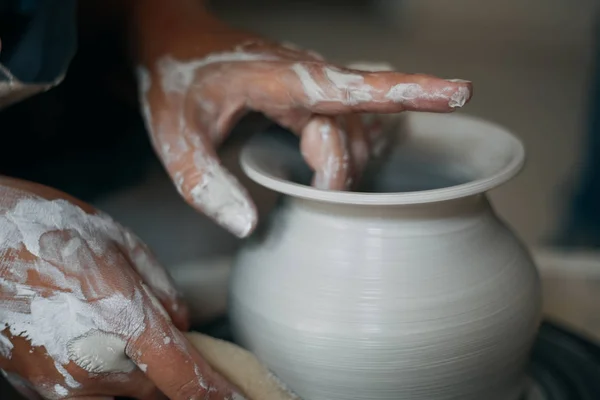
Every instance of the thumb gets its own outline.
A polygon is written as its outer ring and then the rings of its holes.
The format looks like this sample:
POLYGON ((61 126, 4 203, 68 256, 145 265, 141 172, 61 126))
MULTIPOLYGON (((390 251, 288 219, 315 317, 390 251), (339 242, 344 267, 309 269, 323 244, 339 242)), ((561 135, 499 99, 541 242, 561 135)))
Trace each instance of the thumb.
POLYGON ((235 235, 241 238, 248 236, 256 226, 257 220, 257 211, 246 190, 229 171, 225 169, 214 155, 200 150, 195 150, 181 154, 182 163, 175 166, 168 166, 167 168, 179 192, 189 204, 205 214, 217 223, 235 235))
POLYGON ((253 231, 257 222, 257 211, 248 193, 233 175, 223 167, 215 151, 208 134, 194 122, 195 107, 187 107, 181 101, 168 104, 149 101, 145 102, 146 114, 145 118, 152 141, 157 153, 182 197, 192 206, 238 237, 246 237, 253 231))

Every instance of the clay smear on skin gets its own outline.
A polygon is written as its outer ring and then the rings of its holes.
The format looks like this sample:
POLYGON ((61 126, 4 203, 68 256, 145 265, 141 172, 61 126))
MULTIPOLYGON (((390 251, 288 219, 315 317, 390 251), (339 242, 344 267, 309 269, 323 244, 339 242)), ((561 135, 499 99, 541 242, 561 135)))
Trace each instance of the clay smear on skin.
MULTIPOLYGON (((223 168, 217 161, 208 158, 206 149, 202 144, 199 133, 190 131, 183 116, 179 115, 179 132, 170 132, 158 122, 158 130, 154 131, 156 127, 152 123, 155 118, 147 104, 147 94, 151 86, 149 76, 144 68, 139 68, 138 76, 143 108, 147 125, 153 137, 154 144, 163 157, 167 167, 179 162, 191 152, 195 168, 202 177, 190 188, 185 188, 186 179, 191 179, 179 172, 175 174, 175 181, 178 191, 185 197, 189 197, 193 203, 203 210, 220 224, 227 227, 238 236, 243 237, 249 233, 256 220, 255 210, 245 190, 230 173, 223 168)), ((192 85, 197 72, 202 68, 215 63, 222 63, 277 60, 279 58, 269 55, 239 51, 229 53, 213 54, 203 59, 188 61, 179 61, 167 56, 158 61, 156 68, 162 89, 167 94, 183 95, 192 85)), ((200 99, 203 109, 215 107, 206 99, 200 99)))
POLYGON ((352 105, 373 101, 373 97, 372 93, 376 91, 373 87, 364 83, 364 79, 361 75, 349 73, 331 68, 324 67, 325 75, 337 92, 336 94, 340 99, 343 104, 352 105))
MULTIPOLYGON (((360 75, 327 67, 322 68, 329 85, 325 88, 319 83, 305 64, 297 63, 292 66, 303 86, 306 95, 312 104, 317 104, 323 102, 339 102, 345 105, 355 105, 368 102, 382 102, 374 98, 374 94, 379 94, 379 91, 364 82, 364 78, 360 75)), ((385 98, 394 102, 414 104, 416 100, 422 99, 439 100, 446 100, 451 108, 459 108, 463 106, 470 96, 469 88, 449 86, 432 93, 423 89, 421 85, 414 83, 402 83, 394 86, 385 94, 385 98)), ((457 83, 466 81, 454 79, 447 82, 457 83)), ((382 66, 379 71, 387 70, 382 66)))
POLYGON ((397 103, 408 103, 414 106, 419 99, 436 100, 444 100, 448 102, 449 107, 454 108, 462 108, 470 96, 470 90, 466 87, 459 87, 449 86, 441 89, 435 92, 425 91, 421 85, 413 83, 405 83, 393 86, 387 93, 385 97, 390 100, 397 103))
POLYGON ((61 385, 57 384, 54 386, 54 390, 57 395, 65 397, 69 394, 69 391, 64 387, 61 385))
MULTIPOLYGON (((360 114, 364 127, 371 127, 369 131, 370 151, 370 156, 375 157, 379 157, 384 151, 388 145, 389 141, 388 135, 396 135, 396 128, 401 114, 360 114), (380 127, 375 129, 372 127, 380 125, 380 127)), ((347 65, 347 68, 354 70, 370 72, 393 72, 395 69, 391 64, 382 62, 363 62, 354 62, 347 65)), ((447 80, 451 82, 468 82, 460 80, 447 80)))
POLYGON ((57 362, 55 362, 55 367, 60 374, 64 377, 64 380, 67 386, 71 388, 80 388, 81 384, 75 380, 61 364, 57 362))
MULTIPOLYGON (((10 250, 26 250, 38 258, 31 262, 11 262, 0 280, 1 291, 12 298, 0 300, 0 330, 8 329, 11 335, 26 338, 33 347, 44 347, 62 378, 62 382, 54 382, 46 389, 62 396, 71 389, 81 388, 81 384, 63 367, 72 361, 89 373, 127 373, 136 367, 125 355, 125 337, 135 340, 150 325, 154 330, 160 324, 155 319, 154 310, 167 314, 147 288, 142 285, 143 292, 134 288, 130 298, 101 286, 96 291, 97 299, 91 299, 86 295, 78 276, 91 275, 101 283, 103 277, 97 274, 100 268, 91 257, 91 253, 101 259, 110 259, 111 243, 117 242, 125 246, 139 245, 132 235, 126 238, 121 228, 107 216, 87 214, 80 208, 64 200, 50 201, 34 197, 20 197, 10 208, 0 210, 0 255, 10 250), (35 272, 44 283, 44 287, 31 286, 28 282, 29 272, 35 272), (70 240, 64 236, 65 231, 77 233, 70 240), (64 272, 48 260, 65 267, 64 272), (46 285, 54 288, 50 295, 46 285), (149 307, 148 296, 155 307, 149 307)), ((0 188, 0 195, 14 198, 15 190, 0 188)), ((160 342, 171 343, 166 332, 162 332, 160 342)), ((4 350, 11 348, 5 345, 4 350)))
MULTIPOLYGON (((75 388, 79 385, 63 367, 73 361, 86 370, 96 372, 126 372, 132 369, 131 361, 124 360, 124 343, 120 337, 134 337, 145 328, 145 311, 143 295, 136 289, 131 299, 102 285, 103 278, 93 256, 102 259, 109 255, 111 243, 120 243, 126 246, 135 242, 132 237, 125 239, 122 229, 106 215, 89 215, 80 208, 64 200, 51 201, 29 196, 15 201, 11 208, 0 210, 0 255, 10 250, 18 251, 23 248, 37 258, 33 261, 11 261, 0 279, 0 287, 3 293, 10 294, 13 298, 0 300, 0 330, 8 329, 11 335, 27 338, 33 347, 43 347, 55 362, 56 369, 63 375, 65 386, 75 388), (49 296, 45 287, 35 287, 28 284, 28 274, 35 272, 43 283, 54 289, 49 296), (108 340, 113 348, 121 346, 123 353, 121 358, 103 352, 108 340), (95 281, 94 285, 87 284, 87 280, 95 281), (55 265, 64 266, 62 270, 55 265)), ((2 354, 6 358, 11 358, 12 342, 0 333, 2 354)), ((15 190, 0 188, 0 193, 8 198, 15 197, 15 190)), ((145 270, 151 275, 156 266, 152 265, 145 270)), ((173 291, 162 285, 167 292, 173 291)))
POLYGON ((291 67, 298 77, 311 104, 317 104, 321 102, 330 102, 335 101, 347 105, 355 105, 360 103, 373 101, 374 88, 364 83, 364 79, 361 75, 350 73, 329 67, 319 67, 322 71, 329 84, 326 88, 316 81, 306 64, 300 63, 296 63, 291 67))

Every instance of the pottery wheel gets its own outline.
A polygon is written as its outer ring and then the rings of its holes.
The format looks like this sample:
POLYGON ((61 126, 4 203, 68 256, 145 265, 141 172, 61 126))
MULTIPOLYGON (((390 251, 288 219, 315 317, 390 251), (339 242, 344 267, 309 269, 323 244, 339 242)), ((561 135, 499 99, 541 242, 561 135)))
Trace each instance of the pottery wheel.
MULTIPOLYGON (((537 341, 534 347, 530 367, 530 386, 523 400, 600 400, 600 346, 580 337, 560 326, 549 322, 544 322, 540 330, 537 341)), ((227 319, 221 319, 209 325, 194 329, 220 339, 232 341, 227 319)))

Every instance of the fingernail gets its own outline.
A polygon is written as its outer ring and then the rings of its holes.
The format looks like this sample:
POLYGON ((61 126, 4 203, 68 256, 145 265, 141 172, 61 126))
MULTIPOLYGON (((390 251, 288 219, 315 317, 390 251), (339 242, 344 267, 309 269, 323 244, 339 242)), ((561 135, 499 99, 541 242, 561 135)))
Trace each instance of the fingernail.
POLYGON ((195 186, 190 192, 193 202, 200 208, 210 217, 233 234, 241 238, 248 236, 256 225, 257 219, 257 215, 256 210, 246 191, 233 176, 220 165, 216 163, 209 163, 203 170, 204 172, 202 181, 195 186))
POLYGON ((465 103, 466 103, 470 96, 470 91, 468 87, 459 87, 454 94, 452 94, 448 103, 449 107, 454 108, 459 108, 463 107, 465 103))
POLYGON ((446 81, 454 83, 472 83, 471 81, 460 79, 446 79, 446 81))

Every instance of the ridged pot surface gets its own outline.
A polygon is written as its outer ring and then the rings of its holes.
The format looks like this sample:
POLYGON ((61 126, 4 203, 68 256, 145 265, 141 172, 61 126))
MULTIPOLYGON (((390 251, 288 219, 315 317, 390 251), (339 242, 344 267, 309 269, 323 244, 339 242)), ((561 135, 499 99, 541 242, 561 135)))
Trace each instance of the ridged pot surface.
POLYGON ((233 270, 229 303, 231 323, 237 341, 252 351, 304 400, 517 400, 523 395, 526 366, 540 317, 540 287, 536 270, 524 246, 495 214, 484 193, 512 178, 525 162, 522 143, 503 128, 482 120, 456 115, 411 114, 397 134, 394 150, 385 164, 380 164, 362 192, 337 192, 316 190, 300 183, 310 180, 296 146, 265 137, 247 146, 242 155, 242 167, 252 180, 283 195, 280 205, 239 254, 233 270))
POLYGON ((537 329, 540 306, 538 277, 527 253, 513 235, 494 215, 482 196, 441 205, 371 208, 326 205, 304 200, 287 200, 272 216, 263 236, 259 236, 240 253, 233 271, 230 306, 233 327, 237 341, 257 355, 295 392, 305 400, 351 400, 356 399, 393 400, 517 400, 522 393, 529 352, 537 329))

